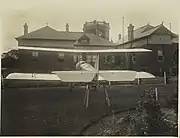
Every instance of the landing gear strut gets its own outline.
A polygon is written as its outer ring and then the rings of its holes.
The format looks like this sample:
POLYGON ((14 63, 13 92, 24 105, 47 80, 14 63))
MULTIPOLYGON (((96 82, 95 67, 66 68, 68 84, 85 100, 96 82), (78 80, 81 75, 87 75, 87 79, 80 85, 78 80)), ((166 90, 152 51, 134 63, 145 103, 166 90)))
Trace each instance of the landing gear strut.
POLYGON ((87 109, 89 102, 89 93, 90 91, 88 83, 86 86, 86 90, 84 98, 84 104, 87 109))
POLYGON ((106 85, 103 85, 105 96, 105 100, 109 108, 111 106, 109 97, 107 92, 107 88, 106 85))
POLYGON ((69 91, 72 92, 72 83, 69 83, 69 91))
MULTIPOLYGON (((86 88, 84 99, 84 106, 87 108, 89 104, 89 98, 90 88, 88 84, 87 83, 86 88)), ((105 101, 107 104, 109 108, 111 106, 110 101, 108 94, 106 85, 103 85, 105 96, 105 101)))

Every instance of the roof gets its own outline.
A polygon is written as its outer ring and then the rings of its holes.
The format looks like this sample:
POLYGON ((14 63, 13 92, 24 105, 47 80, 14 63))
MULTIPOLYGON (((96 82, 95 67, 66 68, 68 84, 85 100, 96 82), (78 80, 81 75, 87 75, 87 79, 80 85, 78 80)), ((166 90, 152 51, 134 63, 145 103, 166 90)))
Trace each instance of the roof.
MULTIPOLYGON (((141 27, 134 30, 134 35, 133 33, 134 37, 132 41, 135 40, 140 39, 138 38, 142 38, 148 36, 152 34, 156 31, 161 28, 165 28, 170 35, 175 36, 175 34, 174 34, 167 29, 163 24, 161 24, 157 26, 153 26, 149 24, 145 25, 141 27)), ((125 36, 124 39, 124 43, 127 43, 131 41, 128 40, 128 36, 125 36)), ((123 43, 121 42, 123 41, 117 41, 120 42, 122 43, 119 43, 117 44, 121 44, 123 43)))
POLYGON ((47 39, 62 40, 75 40, 83 34, 83 32, 72 32, 62 31, 58 31, 48 26, 46 26, 44 27, 29 33, 27 35, 23 35, 16 38, 17 39, 47 39))
POLYGON ((82 38, 87 38, 88 42, 86 45, 87 45, 94 46, 92 45, 98 46, 96 45, 111 46, 116 46, 114 43, 108 40, 93 34, 88 33, 84 33, 81 37, 78 37, 80 38, 76 40, 74 44, 76 46, 84 45, 86 44, 81 43, 79 40, 82 38))
POLYGON ((25 35, 20 36, 16 38, 17 40, 20 39, 43 39, 60 40, 66 40, 75 41, 74 45, 82 45, 82 44, 78 42, 79 38, 85 37, 90 40, 89 41, 88 45, 93 45, 114 46, 115 44, 106 39, 102 38, 101 37, 90 33, 78 32, 72 32, 62 31, 58 31, 48 26, 46 26, 39 29, 29 33, 25 35))

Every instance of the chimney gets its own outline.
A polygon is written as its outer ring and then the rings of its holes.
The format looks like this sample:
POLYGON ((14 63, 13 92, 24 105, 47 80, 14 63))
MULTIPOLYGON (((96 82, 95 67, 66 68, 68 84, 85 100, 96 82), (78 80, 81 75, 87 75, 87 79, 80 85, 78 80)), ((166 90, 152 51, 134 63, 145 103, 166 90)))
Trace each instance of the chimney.
POLYGON ((69 32, 69 25, 70 24, 66 23, 66 32, 69 32))
POLYGON ((134 26, 131 24, 129 24, 128 29, 128 41, 130 41, 134 38, 133 33, 134 35, 134 26))
POLYGON ((28 26, 26 22, 24 25, 24 35, 27 35, 28 33, 28 26))
POLYGON ((118 39, 121 40, 121 34, 119 32, 118 39))

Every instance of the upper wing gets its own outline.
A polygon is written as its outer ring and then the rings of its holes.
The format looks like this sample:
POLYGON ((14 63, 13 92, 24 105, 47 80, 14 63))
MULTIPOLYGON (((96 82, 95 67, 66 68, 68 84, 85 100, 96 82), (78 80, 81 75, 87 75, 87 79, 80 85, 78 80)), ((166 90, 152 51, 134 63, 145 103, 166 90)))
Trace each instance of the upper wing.
POLYGON ((53 71, 52 73, 56 74, 59 78, 61 81, 66 82, 91 82, 94 78, 97 72, 87 71, 53 71))
POLYGON ((53 74, 39 74, 25 73, 11 73, 5 78, 8 79, 13 79, 28 80, 60 80, 57 75, 53 74))
POLYGON ((67 49, 53 48, 49 48, 33 47, 27 47, 19 46, 18 49, 31 50, 46 51, 58 52, 69 53, 121 53, 136 52, 151 52, 151 50, 146 49, 142 48, 132 49, 111 49, 95 50, 88 50, 72 49, 67 49))

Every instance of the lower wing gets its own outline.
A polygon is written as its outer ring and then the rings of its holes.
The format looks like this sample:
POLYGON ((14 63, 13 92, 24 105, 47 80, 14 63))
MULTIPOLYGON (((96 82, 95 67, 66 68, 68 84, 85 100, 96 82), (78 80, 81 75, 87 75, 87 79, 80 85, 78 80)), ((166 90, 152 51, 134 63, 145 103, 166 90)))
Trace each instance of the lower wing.
POLYGON ((103 79, 107 81, 134 81, 136 76, 137 71, 136 73, 136 71, 122 70, 101 70, 100 69, 99 74, 98 80, 103 80, 103 79))
POLYGON ((135 79, 142 78, 155 78, 155 76, 147 72, 140 72, 128 70, 100 70, 99 73, 98 80, 101 81, 103 80, 108 81, 134 81, 135 79))
POLYGON ((94 78, 97 72, 87 71, 53 71, 52 74, 45 74, 29 73, 10 73, 6 78, 6 79, 11 80, 58 80, 64 82, 91 82, 94 78))
POLYGON ((53 74, 43 74, 29 73, 10 73, 6 78, 6 79, 10 79, 17 80, 15 79, 22 80, 60 80, 57 75, 53 74))
MULTIPOLYGON (((97 72, 89 71, 53 71, 52 74, 45 74, 27 73, 12 73, 7 76, 6 79, 12 79, 29 80, 59 80, 63 82, 92 82, 93 80, 96 76, 97 72)), ((133 81, 138 78, 155 78, 155 76, 149 73, 145 72, 139 72, 127 70, 100 70, 98 74, 98 80, 101 81, 133 81)))

